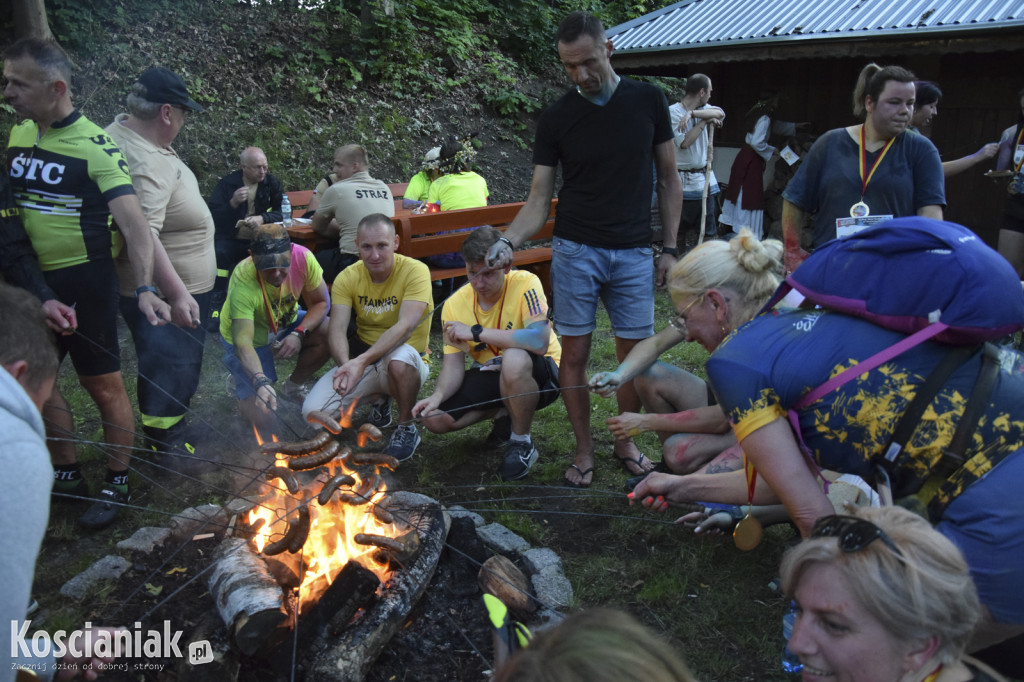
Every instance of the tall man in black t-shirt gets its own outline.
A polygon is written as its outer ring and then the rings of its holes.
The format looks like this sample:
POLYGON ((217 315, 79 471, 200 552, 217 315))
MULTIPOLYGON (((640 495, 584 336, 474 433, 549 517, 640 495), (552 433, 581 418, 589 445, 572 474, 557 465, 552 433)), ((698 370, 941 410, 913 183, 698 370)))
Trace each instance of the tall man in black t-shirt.
MULTIPOLYGON (((599 298, 610 315, 620 362, 638 341, 653 334, 655 272, 651 254, 650 201, 653 179, 652 164, 656 171, 659 208, 663 225, 678 225, 683 191, 675 167, 673 139, 666 96, 655 86, 617 77, 609 62, 613 47, 600 20, 586 12, 573 12, 562 21, 557 36, 560 60, 576 86, 544 112, 538 125, 533 159, 535 165, 529 197, 504 237, 489 253, 489 263, 511 263, 513 248, 537 233, 546 220, 554 190, 556 167, 562 165, 563 183, 559 191, 553 246, 552 271, 555 328, 562 336, 561 385, 572 387, 587 384, 586 369, 599 298)), ((585 388, 563 390, 562 395, 577 441, 574 461, 565 474, 569 485, 588 487, 593 477, 594 451, 590 428, 590 398, 585 388)), ((653 467, 629 440, 616 440, 615 453, 629 472, 640 475, 653 467)), ((665 230, 663 256, 658 263, 657 280, 662 283, 677 254, 675 230, 665 230)), ((631 382, 617 393, 619 411, 638 411, 641 403, 631 382)))

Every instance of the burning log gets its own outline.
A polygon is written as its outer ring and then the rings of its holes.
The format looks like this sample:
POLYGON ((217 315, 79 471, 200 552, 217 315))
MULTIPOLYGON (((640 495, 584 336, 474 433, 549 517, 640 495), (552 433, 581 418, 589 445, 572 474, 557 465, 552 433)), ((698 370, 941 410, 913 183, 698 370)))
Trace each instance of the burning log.
POLYGON ((252 551, 251 546, 246 540, 239 538, 228 538, 221 543, 214 557, 215 563, 212 569, 208 584, 220 615, 227 627, 229 635, 235 647, 245 655, 252 655, 273 636, 279 624, 287 618, 287 613, 283 605, 282 591, 270 573, 263 559, 252 551))
POLYGON ((402 625, 407 615, 422 595, 434 574, 450 522, 448 516, 436 502, 424 496, 411 493, 399 492, 392 495, 391 511, 411 525, 419 535, 421 552, 413 562, 400 570, 394 571, 380 591, 380 595, 373 609, 362 611, 344 631, 315 657, 307 678, 324 682, 358 681, 364 679, 383 649, 402 625))
POLYGON ((280 675, 290 674, 293 659, 304 660, 309 657, 309 653, 325 646, 328 639, 344 629, 355 614, 362 608, 370 608, 380 584, 378 577, 371 571, 365 568, 357 561, 349 561, 327 589, 310 609, 300 614, 298 621, 298 632, 293 636, 289 636, 267 655, 266 660, 271 668, 280 675), (298 649, 297 656, 294 650, 297 643, 298 649))

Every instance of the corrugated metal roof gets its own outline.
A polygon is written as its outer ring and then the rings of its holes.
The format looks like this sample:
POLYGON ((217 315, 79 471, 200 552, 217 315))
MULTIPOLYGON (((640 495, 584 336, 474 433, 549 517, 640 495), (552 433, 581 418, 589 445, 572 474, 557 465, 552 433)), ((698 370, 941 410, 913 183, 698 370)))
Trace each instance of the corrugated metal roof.
POLYGON ((939 34, 961 34, 966 31, 1024 28, 1024 0, 685 0, 613 28, 608 31, 618 54, 693 48, 736 47, 746 44, 844 38, 857 39, 877 37, 919 36, 923 38, 937 38, 939 34))

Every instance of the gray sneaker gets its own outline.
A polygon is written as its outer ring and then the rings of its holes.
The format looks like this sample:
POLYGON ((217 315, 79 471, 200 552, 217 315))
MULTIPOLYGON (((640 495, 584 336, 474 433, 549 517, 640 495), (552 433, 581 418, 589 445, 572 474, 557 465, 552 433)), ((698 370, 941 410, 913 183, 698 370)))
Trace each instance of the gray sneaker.
POLYGON ((412 457, 421 440, 421 438, 415 425, 400 425, 396 427, 385 453, 394 457, 400 462, 405 461, 412 457))
POLYGON ((392 424, 391 403, 390 397, 386 397, 382 403, 372 405, 368 418, 368 422, 379 429, 384 429, 392 424))
POLYGON ((499 475, 502 480, 507 481, 517 480, 526 476, 540 455, 531 442, 512 441, 506 450, 505 458, 499 469, 499 475))

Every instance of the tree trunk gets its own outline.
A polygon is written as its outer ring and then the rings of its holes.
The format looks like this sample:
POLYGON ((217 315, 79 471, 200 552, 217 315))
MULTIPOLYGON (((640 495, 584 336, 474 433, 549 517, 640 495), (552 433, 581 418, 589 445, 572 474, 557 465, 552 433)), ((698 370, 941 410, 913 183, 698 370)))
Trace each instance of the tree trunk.
POLYGON ((44 0, 13 0, 13 19, 16 35, 20 37, 34 37, 46 40, 55 40, 49 26, 45 7, 44 0))

